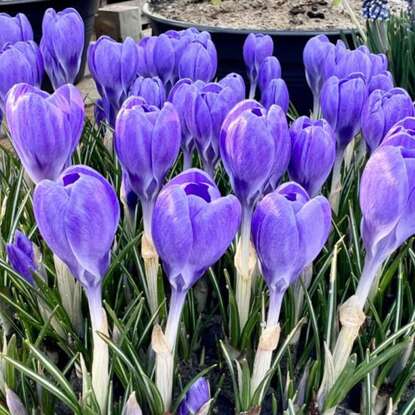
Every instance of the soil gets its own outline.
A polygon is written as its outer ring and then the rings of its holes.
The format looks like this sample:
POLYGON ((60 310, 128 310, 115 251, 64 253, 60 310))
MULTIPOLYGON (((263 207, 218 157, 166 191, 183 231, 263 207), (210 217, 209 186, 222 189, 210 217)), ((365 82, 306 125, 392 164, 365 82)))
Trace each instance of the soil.
MULTIPOLYGON (((214 26, 241 29, 264 30, 285 30, 332 31, 342 29, 351 29, 355 27, 349 15, 342 6, 332 6, 333 0, 152 0, 151 5, 152 11, 165 17, 176 20, 189 22, 199 25, 214 26)), ((362 0, 348 0, 357 17, 361 18, 361 12, 362 0)), ((392 12, 396 12, 404 7, 405 0, 390 0, 392 12)))

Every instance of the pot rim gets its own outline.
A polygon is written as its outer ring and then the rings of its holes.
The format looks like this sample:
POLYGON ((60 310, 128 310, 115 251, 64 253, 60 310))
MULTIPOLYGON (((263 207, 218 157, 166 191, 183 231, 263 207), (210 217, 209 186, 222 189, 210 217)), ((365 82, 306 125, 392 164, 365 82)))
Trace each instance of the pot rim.
POLYGON ((272 30, 250 29, 249 28, 243 29, 230 28, 218 26, 202 25, 180 20, 170 19, 152 11, 150 3, 146 1, 142 9, 143 14, 155 21, 160 23, 173 25, 184 28, 194 27, 202 31, 206 31, 214 33, 243 34, 256 33, 262 33, 271 35, 288 36, 312 36, 324 34, 327 35, 335 35, 339 36, 343 34, 346 35, 350 35, 354 33, 355 29, 324 30, 319 31, 317 30, 272 30))
POLYGON ((17 6, 21 4, 40 3, 44 3, 49 1, 51 0, 5 0, 7 1, 2 1, 0 2, 0 6, 17 6))

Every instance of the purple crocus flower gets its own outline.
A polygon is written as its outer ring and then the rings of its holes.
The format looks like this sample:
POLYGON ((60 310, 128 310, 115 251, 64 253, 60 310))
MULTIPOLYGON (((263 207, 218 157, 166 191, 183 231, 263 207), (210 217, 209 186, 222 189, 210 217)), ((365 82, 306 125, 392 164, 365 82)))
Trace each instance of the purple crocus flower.
POLYGON ((37 183, 44 179, 56 180, 66 166, 70 163, 72 154, 78 143, 82 132, 84 119, 84 104, 81 94, 77 88, 69 84, 60 87, 51 95, 28 84, 18 84, 9 92, 6 107, 6 117, 12 140, 13 145, 25 169, 32 180, 37 183))
POLYGON ((189 78, 194 81, 201 80, 205 82, 209 82, 213 80, 215 76, 217 68, 217 53, 216 48, 209 36, 202 36, 202 32, 196 40, 191 41, 186 47, 182 54, 178 63, 178 74, 180 78, 189 78))
POLYGON ((107 118, 111 126, 114 127, 116 115, 124 100, 127 98, 129 89, 136 78, 137 74, 138 56, 138 51, 134 40, 128 37, 121 44, 106 36, 101 36, 97 41, 90 44, 88 50, 88 65, 97 87, 98 91, 102 97, 107 99, 109 105, 110 113, 107 114, 107 118))
POLYGON ((142 96, 149 105, 153 105, 161 108, 166 100, 166 93, 164 85, 160 78, 156 77, 151 77, 153 78, 139 76, 134 82, 130 88, 129 93, 130 96, 142 96))
POLYGON ((220 131, 223 121, 228 113, 237 102, 235 95, 232 89, 228 87, 223 87, 218 83, 207 83, 200 91, 193 103, 191 110, 191 121, 189 126, 192 133, 195 138, 197 147, 205 170, 214 178, 214 173, 215 167, 219 159, 219 137, 220 131))
POLYGON ((289 94, 287 86, 284 80, 280 78, 281 79, 274 79, 270 81, 265 90, 262 91, 261 98, 261 102, 267 110, 268 109, 275 104, 281 107, 286 114, 288 112, 289 104, 289 94))
POLYGON ((0 51, 6 43, 11 43, 13 44, 20 41, 24 41, 33 40, 33 31, 30 23, 27 18, 24 14, 20 13, 13 17, 5 13, 0 13, 0 25, 1 29, 0 34, 0 51))
POLYGON ((273 325, 277 324, 283 294, 290 285, 296 281, 306 266, 312 263, 319 253, 327 240, 331 225, 331 210, 329 202, 322 195, 311 199, 305 190, 299 185, 293 182, 289 182, 282 185, 273 192, 264 197, 258 204, 255 210, 252 221, 252 237, 261 266, 262 273, 270 291, 270 304, 267 324, 273 325))
POLYGON ((83 20, 77 11, 72 8, 67 8, 57 13, 53 8, 49 8, 44 15, 42 25, 42 38, 40 44, 40 48, 43 58, 46 71, 51 81, 54 90, 67 83, 74 83, 80 68, 83 49, 84 47, 84 34, 85 30, 83 20))
POLYGON ((204 409, 205 405, 209 405, 210 401, 210 388, 208 380, 203 377, 199 377, 192 385, 187 392, 178 410, 178 415, 198 415, 202 409, 204 409))
POLYGON ((22 402, 17 394, 6 385, 5 386, 5 394, 7 406, 9 410, 11 415, 27 415, 28 413, 22 402))
POLYGON ((320 92, 323 84, 326 79, 326 74, 324 70, 329 52, 334 54, 335 46, 331 43, 326 35, 319 35, 311 38, 305 46, 303 53, 303 60, 305 68, 306 80, 313 94, 314 100, 314 113, 318 112, 320 92))
POLYGON ((194 102, 199 94, 198 86, 192 82, 190 78, 185 78, 178 81, 173 87, 170 92, 168 100, 173 104, 179 115, 181 125, 182 141, 181 145, 184 159, 183 163, 184 171, 192 166, 192 159, 196 144, 190 127, 192 120, 192 112, 191 110, 194 106, 194 102))
POLYGON ((324 119, 318 120, 313 120, 303 115, 293 123, 290 129, 290 133, 292 141, 292 147, 291 158, 288 170, 291 179, 301 185, 307 192, 312 197, 320 193, 322 186, 328 177, 333 167, 336 154, 336 141, 332 130, 330 126, 324 119))
POLYGON ((4 110, 4 108, 8 92, 15 84, 23 82, 40 87, 44 72, 41 54, 38 47, 34 41, 22 41, 14 44, 6 43, 0 51, 0 109, 4 110))
POLYGON ((145 232, 151 235, 151 215, 155 199, 163 183, 164 177, 175 161, 179 152, 181 139, 180 122, 178 114, 171 103, 165 103, 161 110, 154 106, 147 105, 140 97, 130 97, 124 103, 117 117, 115 132, 115 149, 124 172, 128 179, 132 189, 140 199, 143 209, 145 232))
POLYGON ((399 121, 406 117, 414 115, 414 106, 411 98, 407 92, 401 88, 394 88, 387 92, 378 89, 370 94, 363 108, 361 121, 362 129, 362 134, 372 153, 377 148, 391 127, 399 121))
POLYGON ((388 71, 386 71, 372 76, 368 84, 368 94, 371 94, 374 90, 379 89, 384 91, 388 91, 394 88, 394 83, 392 74, 388 71))
POLYGON ((38 259, 35 254, 34 244, 27 238, 27 236, 18 230, 16 230, 13 243, 6 244, 6 249, 10 264, 11 264, 13 269, 25 279, 30 284, 34 285, 33 272, 37 271, 39 267, 38 259))
POLYGON ((246 95, 246 87, 245 82, 242 77, 242 76, 236 73, 230 73, 227 75, 219 81, 219 84, 223 86, 224 87, 230 87, 233 91, 235 96, 235 100, 238 102, 244 100, 246 95))
POLYGON ((354 50, 347 50, 345 54, 341 58, 336 65, 335 74, 338 78, 344 78, 354 73, 362 73, 367 83, 370 79, 372 74, 372 61, 370 55, 368 51, 365 47, 360 47, 354 50))
POLYGON ((275 79, 281 78, 281 66, 279 60, 274 56, 267 56, 262 62, 259 68, 258 77, 258 85, 261 92, 264 92, 272 80, 275 79))
POLYGON ((344 42, 339 39, 335 44, 334 48, 329 48, 328 51, 323 68, 324 73, 323 78, 323 83, 332 76, 336 75, 338 66, 340 61, 346 56, 349 51, 344 42))
POLYGON ((248 77, 250 81, 250 87, 249 98, 254 98, 260 66, 266 57, 273 55, 274 46, 272 38, 268 35, 265 35, 261 33, 250 33, 246 38, 243 47, 243 57, 246 67, 247 67, 248 77))

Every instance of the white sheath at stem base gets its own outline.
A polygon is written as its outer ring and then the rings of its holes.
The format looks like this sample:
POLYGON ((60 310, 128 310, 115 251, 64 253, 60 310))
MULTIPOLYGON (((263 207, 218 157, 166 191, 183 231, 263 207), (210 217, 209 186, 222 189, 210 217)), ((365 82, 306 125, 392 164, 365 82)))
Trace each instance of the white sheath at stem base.
POLYGON ((57 285, 63 306, 76 332, 80 335, 82 334, 82 314, 80 314, 82 298, 82 289, 80 283, 74 278, 66 264, 59 259, 55 254, 54 257, 54 261, 57 281, 57 285))
POLYGON ((329 199, 333 212, 337 215, 339 210, 341 190, 342 186, 341 181, 341 171, 343 160, 344 151, 342 150, 337 152, 332 174, 331 188, 330 192, 329 199))
POLYGON ((265 328, 261 335, 257 351, 255 357, 253 372, 251 383, 251 396, 253 396, 258 387, 264 379, 266 374, 271 366, 272 355, 278 344, 280 335, 280 326, 278 323, 277 325, 265 328))
POLYGON ((151 312, 153 315, 156 313, 158 306, 158 283, 157 285, 159 262, 159 258, 151 238, 145 232, 142 237, 141 252, 144 263, 146 277, 148 289, 148 299, 151 312))

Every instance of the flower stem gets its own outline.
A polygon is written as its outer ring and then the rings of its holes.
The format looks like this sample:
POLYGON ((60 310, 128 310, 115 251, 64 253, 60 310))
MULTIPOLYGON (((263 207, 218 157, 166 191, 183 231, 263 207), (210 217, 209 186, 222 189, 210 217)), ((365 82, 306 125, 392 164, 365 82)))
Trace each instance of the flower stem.
POLYGON ((270 293, 270 299, 267 322, 266 326, 261 335, 255 357, 253 372, 251 383, 251 395, 252 397, 259 386, 260 386, 271 366, 272 354, 276 348, 279 340, 280 331, 280 327, 278 323, 282 302, 285 290, 272 290, 270 293))
POLYGON ((318 119, 320 115, 320 97, 317 95, 313 95, 313 112, 312 114, 314 119, 318 119))
POLYGON ((344 149, 338 149, 336 153, 336 157, 333 169, 331 187, 330 194, 329 198, 333 212, 337 215, 339 209, 341 189, 341 170, 343 159, 344 153, 344 149))
POLYGON ((106 314, 102 306, 102 298, 101 285, 99 284, 98 286, 86 288, 85 291, 87 297, 91 320, 91 325, 93 337, 93 358, 91 374, 92 380, 92 386, 102 414, 106 414, 107 395, 109 383, 109 375, 108 371, 109 363, 109 353, 107 343, 99 336, 98 332, 108 337, 108 327, 106 314))
POLYGON ((174 359, 174 354, 177 337, 182 310, 185 302, 187 291, 179 291, 172 289, 169 312, 164 335, 159 325, 156 325, 153 331, 152 342, 153 349, 156 353, 156 384, 162 397, 164 403, 165 411, 168 412, 171 406, 173 385, 174 359))
POLYGON ((192 166, 192 160, 193 156, 192 152, 186 151, 188 150, 183 150, 183 170, 186 170, 191 168, 192 166))
POLYGON ((250 244, 251 228, 252 210, 245 207, 243 209, 240 237, 235 257, 235 263, 237 271, 236 290, 236 301, 238 306, 240 326, 241 332, 247 321, 249 312, 252 283, 252 277, 253 269, 250 269, 250 244))
POLYGON ((249 99, 255 99, 256 91, 257 82, 253 80, 251 80, 250 85, 249 95, 249 99))

